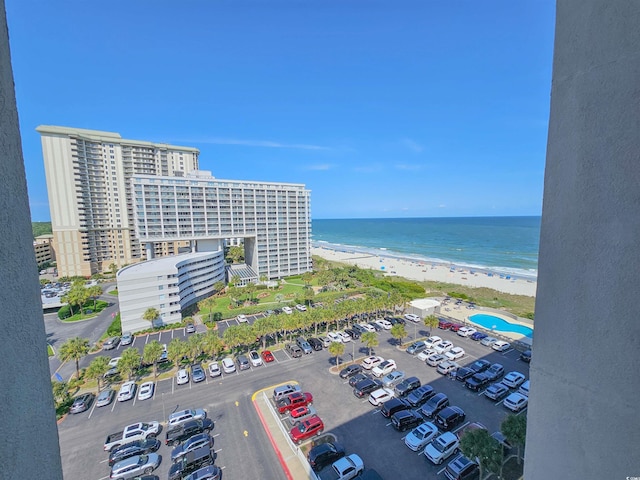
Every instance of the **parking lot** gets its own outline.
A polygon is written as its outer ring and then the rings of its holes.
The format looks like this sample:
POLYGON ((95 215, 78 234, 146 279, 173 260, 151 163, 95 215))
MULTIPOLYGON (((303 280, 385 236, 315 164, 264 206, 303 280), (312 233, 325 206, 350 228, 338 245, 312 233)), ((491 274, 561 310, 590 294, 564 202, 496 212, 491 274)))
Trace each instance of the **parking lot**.
MULTIPOLYGON (((283 350, 273 351, 276 361, 266 365, 212 379, 208 377, 204 382, 177 386, 173 378, 158 382, 153 399, 140 402, 136 399, 99 408, 93 407, 81 414, 68 416, 59 426, 61 448, 65 478, 108 479, 107 453, 101 450, 105 437, 131 423, 155 420, 165 422, 170 413, 178 409, 204 407, 215 422, 214 447, 217 455, 216 464, 223 469, 223 479, 258 478, 284 478, 278 459, 251 403, 251 395, 257 390, 290 380, 299 381, 303 389, 314 394, 314 407, 325 424, 325 431, 335 434, 348 452, 360 455, 368 468, 374 468, 385 478, 394 478, 402 471, 402 479, 443 478, 442 471, 446 463, 435 467, 425 457, 408 449, 403 440, 406 433, 397 432, 388 420, 369 404, 367 397, 359 399, 354 396, 348 382, 328 370, 335 359, 325 350, 294 359, 283 350)), ((407 376, 417 375, 424 384, 431 384, 436 391, 447 393, 452 405, 460 406, 466 414, 465 422, 481 422, 492 432, 496 431, 509 411, 498 402, 491 401, 478 392, 470 391, 461 383, 442 376, 433 368, 397 348, 388 331, 380 331, 380 345, 373 351, 386 359, 392 358, 407 376)), ((528 377, 528 364, 519 360, 519 352, 512 350, 500 354, 468 338, 461 338, 453 332, 434 329, 433 334, 464 348, 467 355, 456 361, 463 366, 481 358, 502 364, 507 372, 516 370, 528 377)), ((186 335, 181 328, 172 332, 137 337, 133 345, 141 349, 145 343, 154 339, 166 344, 176 336, 186 335)), ((346 343, 344 359, 349 359, 353 351, 358 358, 369 354, 360 341, 346 343)), ((169 447, 162 446, 159 452, 165 459, 155 474, 165 479, 169 469, 169 447)), ((116 356, 120 350, 116 349, 105 353, 116 356)), ((164 431, 159 438, 164 440, 164 431)))

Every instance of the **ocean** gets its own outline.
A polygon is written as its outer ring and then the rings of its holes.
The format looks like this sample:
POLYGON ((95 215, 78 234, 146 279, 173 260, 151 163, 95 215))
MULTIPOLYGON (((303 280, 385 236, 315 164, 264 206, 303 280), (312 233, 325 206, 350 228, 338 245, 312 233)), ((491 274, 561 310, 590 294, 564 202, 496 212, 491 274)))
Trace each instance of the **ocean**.
POLYGON ((446 264, 527 277, 537 277, 538 254, 541 217, 521 217, 420 218, 370 219, 325 219, 312 221, 312 244, 316 247, 323 247, 344 251, 353 251, 433 263, 446 264))

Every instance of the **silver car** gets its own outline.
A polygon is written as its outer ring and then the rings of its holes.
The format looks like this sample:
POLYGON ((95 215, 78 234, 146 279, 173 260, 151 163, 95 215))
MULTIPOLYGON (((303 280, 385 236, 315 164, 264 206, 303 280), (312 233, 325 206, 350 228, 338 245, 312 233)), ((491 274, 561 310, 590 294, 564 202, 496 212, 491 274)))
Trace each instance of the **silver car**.
POLYGON ((138 455, 121 461, 112 466, 110 479, 126 480, 145 474, 149 474, 159 466, 160 462, 160 458, 158 454, 152 453, 144 455, 138 455))
POLYGON ((115 396, 115 390, 111 389, 106 389, 108 390, 103 390, 98 396, 96 402, 96 407, 101 407, 109 405, 113 400, 115 396))

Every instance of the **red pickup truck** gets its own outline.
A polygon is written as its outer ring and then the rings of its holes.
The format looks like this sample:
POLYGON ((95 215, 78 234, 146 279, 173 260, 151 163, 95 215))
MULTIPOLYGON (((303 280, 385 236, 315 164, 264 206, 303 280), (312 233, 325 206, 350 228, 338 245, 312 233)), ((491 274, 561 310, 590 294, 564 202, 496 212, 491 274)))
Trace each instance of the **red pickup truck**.
POLYGON ((276 406, 280 414, 283 414, 298 407, 310 405, 313 401, 312 394, 307 392, 303 393, 299 392, 295 392, 290 394, 286 397, 277 401, 276 406))

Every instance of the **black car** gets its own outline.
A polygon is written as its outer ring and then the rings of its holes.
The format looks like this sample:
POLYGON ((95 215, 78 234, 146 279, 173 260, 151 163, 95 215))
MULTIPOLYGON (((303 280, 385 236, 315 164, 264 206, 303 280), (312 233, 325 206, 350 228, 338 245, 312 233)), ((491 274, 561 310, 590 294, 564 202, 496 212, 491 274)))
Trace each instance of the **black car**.
POLYGON ((444 473, 447 479, 452 480, 475 480, 479 478, 479 467, 477 464, 461 454, 448 463, 444 473))
POLYGON ((424 421, 423 417, 417 413, 412 410, 402 410, 392 414, 391 421, 395 429, 401 432, 414 428, 423 423, 424 421))
POLYGON ((442 393, 438 393, 432 397, 421 407, 420 411, 422 415, 428 418, 431 418, 435 415, 441 410, 449 405, 449 400, 446 394, 442 393))
POLYGON ((464 421, 466 416, 465 412, 460 408, 456 406, 448 406, 443 409, 437 414, 435 418, 435 422, 440 429, 446 431, 451 430, 458 425, 464 421))
POLYGON ((166 438, 165 443, 170 446, 179 444, 184 441, 197 434, 210 431, 214 428, 214 424, 212 420, 208 418, 197 420, 190 420, 166 431, 166 438))
POLYGON ((532 352, 530 349, 521 353, 520 358, 523 361, 527 363, 530 363, 532 354, 532 352))
POLYGON ((359 339, 361 335, 359 331, 355 329, 346 329, 345 332, 346 333, 352 337, 352 339, 359 339))
POLYGON ((349 378, 358 373, 362 371, 362 367, 361 366, 356 364, 353 364, 348 366, 341 370, 339 376, 344 379, 345 378, 349 378))
POLYGON ((491 381, 487 375, 483 373, 478 373, 466 380, 465 385, 468 389, 475 391, 479 391, 488 385, 491 381))
POLYGON ((380 325, 374 322, 369 322, 368 325, 372 327, 378 332, 378 331, 382 331, 383 329, 380 325))
POLYGON ((361 334, 366 332, 367 331, 365 328, 358 324, 354 324, 352 328, 352 329, 357 331, 361 334))
POLYGON ((307 456, 309 463, 314 471, 318 472, 328 465, 345 456, 345 450, 343 446, 337 443, 330 443, 328 442, 317 445, 310 450, 307 456))
POLYGON ((69 412, 73 414, 81 413, 87 410, 91 405, 96 396, 92 393, 86 393, 77 397, 70 408, 69 412))
POLYGON ((356 384, 360 382, 369 378, 370 378, 367 374, 361 371, 361 372, 355 374, 351 377, 349 379, 349 385, 354 388, 356 384))
POLYGON ((205 466, 212 465, 214 462, 214 453, 209 446, 203 446, 179 458, 179 460, 170 467, 168 479, 170 480, 180 480, 189 474, 205 466))
POLYGON ((402 410, 406 410, 412 407, 403 399, 396 398, 392 398, 383 404, 380 410, 383 416, 390 418, 393 414, 402 410))
POLYGON ((424 385, 414 390, 406 397, 406 401, 413 407, 419 407, 435 395, 435 391, 432 386, 428 385, 424 385))
POLYGON ((367 379, 361 381, 356 384, 354 388, 353 392, 356 397, 361 398, 375 390, 382 387, 382 382, 377 379, 371 379, 367 378, 367 379))
POLYGON ((409 394, 414 390, 421 386, 421 382, 419 378, 414 376, 405 379, 397 385, 396 385, 394 390, 397 397, 403 397, 409 394))
POLYGON ((111 467, 116 463, 123 460, 137 455, 141 455, 156 451, 161 447, 161 442, 155 438, 147 438, 149 439, 135 441, 122 445, 111 450, 108 461, 108 465, 111 467))
POLYGON ((481 373, 488 369, 491 365, 492 364, 488 361, 483 359, 480 359, 467 367, 474 371, 474 373, 481 373))
POLYGON ((476 373, 475 371, 467 367, 461 367, 463 368, 459 368, 456 372, 456 380, 461 382, 465 382, 465 381, 476 373))
POLYGON ((316 338, 308 338, 307 341, 315 351, 319 351, 323 349, 323 345, 321 341, 316 338))

